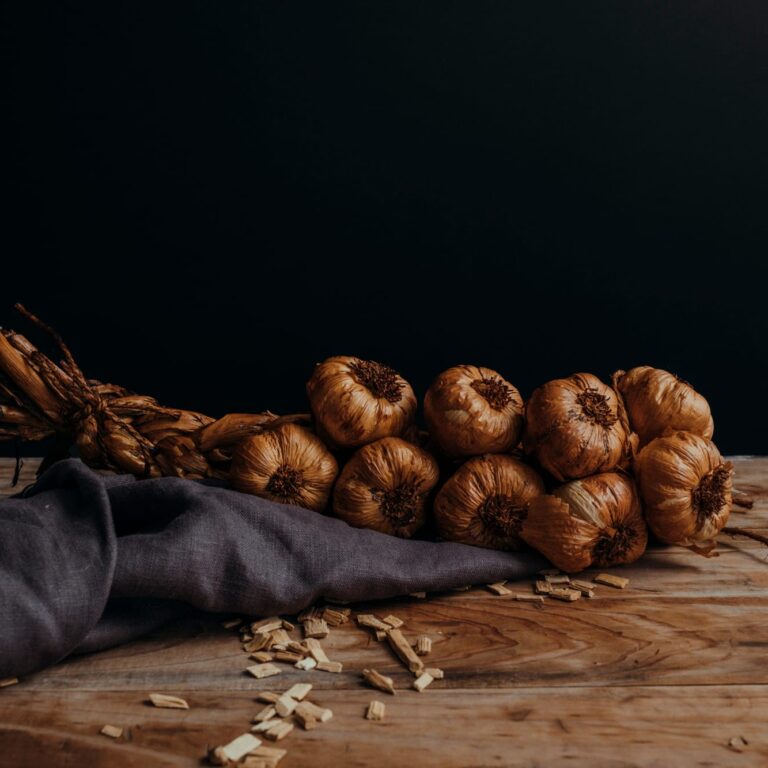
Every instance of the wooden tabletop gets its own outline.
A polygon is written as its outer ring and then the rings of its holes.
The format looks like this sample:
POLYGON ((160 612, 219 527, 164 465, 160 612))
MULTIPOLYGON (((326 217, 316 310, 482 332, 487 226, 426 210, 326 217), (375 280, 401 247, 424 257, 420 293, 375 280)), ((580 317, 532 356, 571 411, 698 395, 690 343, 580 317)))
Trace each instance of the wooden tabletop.
MULTIPOLYGON (((721 536, 718 558, 706 559, 679 548, 656 548, 633 566, 611 570, 632 580, 625 591, 600 586, 595 598, 570 604, 548 601, 542 609, 482 589, 354 607, 401 617, 409 640, 426 633, 434 642, 426 663, 445 669, 445 677, 421 693, 409 689, 412 678, 383 643, 351 623, 333 629, 323 645, 331 659, 344 662, 343 673, 301 672, 283 664, 281 676, 259 681, 243 672, 249 662, 235 631, 222 628, 221 617, 185 621, 118 648, 65 662, 0 691, 0 765, 86 766, 107 768, 200 765, 208 745, 222 744, 249 730, 252 718, 262 706, 253 700, 258 690, 283 690, 295 682, 312 682, 311 700, 334 711, 334 719, 309 732, 296 729, 278 745, 289 750, 279 768, 347 766, 614 766, 768 766, 768 550, 755 542, 721 536), (392 696, 362 686, 359 671, 372 667, 394 678, 398 695, 392 696), (190 710, 156 709, 145 703, 150 691, 182 696, 190 703, 190 710), (386 719, 378 723, 364 720, 365 706, 374 698, 386 703, 386 719), (117 742, 98 733, 105 723, 126 729, 117 742)), ((733 515, 732 524, 764 532, 768 529, 768 459, 736 458, 736 487, 755 496, 755 509, 733 515)), ((509 585, 514 592, 530 592, 530 581, 509 585)))

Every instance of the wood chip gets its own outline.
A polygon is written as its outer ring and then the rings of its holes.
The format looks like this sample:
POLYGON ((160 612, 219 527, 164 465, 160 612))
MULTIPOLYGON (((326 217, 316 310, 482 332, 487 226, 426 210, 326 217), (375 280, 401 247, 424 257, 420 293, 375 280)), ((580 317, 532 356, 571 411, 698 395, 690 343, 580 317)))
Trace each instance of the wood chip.
POLYGON ((383 630, 375 630, 375 636, 376 640, 380 642, 386 639, 387 635, 387 631, 383 630))
POLYGON ((580 591, 583 596, 590 599, 594 597, 595 593, 594 590, 594 586, 592 583, 579 580, 571 580, 570 585, 571 588, 580 591))
POLYGON ((350 611, 348 610, 339 610, 334 608, 326 607, 323 611, 322 617, 329 626, 340 626, 348 622, 350 611))
POLYGON ((302 701, 297 707, 294 713, 295 714, 300 712, 313 717, 321 723, 327 723, 333 716, 333 712, 328 708, 321 707, 311 702, 306 701, 302 701))
POLYGON ((274 705, 270 704, 265 707, 258 713, 253 718, 252 722, 259 723, 267 721, 272 719, 276 717, 276 709, 274 705))
POLYGON ((409 596, 418 599, 425 599, 427 596, 427 592, 421 591, 423 592, 415 592, 409 593, 409 596))
POLYGON ((292 631, 295 629, 295 625, 289 621, 288 621, 284 619, 282 621, 282 629, 283 629, 288 632, 292 631))
POLYGON ((593 582, 606 585, 619 589, 624 589, 628 585, 630 580, 627 578, 616 576, 609 574, 602 573, 593 578, 593 582))
POLYGON ((430 675, 434 680, 440 680, 444 679, 444 671, 439 668, 426 668, 425 673, 430 675))
POLYGON ((534 587, 534 591, 539 595, 548 594, 552 591, 552 586, 549 581, 543 580, 536 580, 534 587))
POLYGON ((299 701, 303 700, 313 688, 312 684, 306 683, 296 683, 283 694, 299 701))
POLYGON ((278 617, 270 617, 272 618, 265 619, 251 623, 250 628, 251 633, 255 635, 258 632, 266 633, 282 628, 282 619, 278 617))
POLYGON ((284 738, 294 729, 294 725, 290 722, 283 720, 277 723, 270 729, 265 732, 265 737, 271 740, 276 741, 282 740, 284 738))
POLYGON ((149 693, 149 701, 156 707, 161 708, 189 709, 189 705, 184 699, 164 694, 154 693, 149 693))
POLYGON ((385 676, 373 669, 364 669, 361 674, 365 681, 373 687, 393 695, 396 694, 394 687, 392 678, 385 676))
POLYGON ((226 629, 232 629, 240 627, 242 624, 242 619, 238 618, 235 618, 222 622, 222 627, 226 629))
POLYGON ((307 647, 301 643, 292 639, 287 645, 286 649, 294 653, 304 656, 309 655, 309 651, 307 647))
POLYGON ((392 615, 383 618, 383 622, 393 628, 398 628, 403 626, 406 623, 398 617, 392 615))
POLYGON ((391 627, 373 615, 371 614, 357 614, 356 619, 359 626, 369 627, 370 628, 387 632, 391 627))
POLYGON ((424 672, 412 683, 413 688, 419 692, 422 692, 433 682, 434 678, 428 673, 424 672))
POLYGON ((303 655, 295 653, 288 651, 280 650, 274 653, 274 661, 289 663, 294 664, 299 661, 305 658, 303 655))
POLYGON ((305 642, 309 654, 318 662, 327 662, 329 659, 319 641, 314 638, 308 638, 305 642))
POLYGON ((274 641, 272 635, 269 633, 258 632, 253 635, 251 639, 243 644, 243 650, 249 653, 265 650, 267 650, 272 646, 274 641))
POLYGON ((539 606, 544 604, 544 597, 541 595, 534 595, 523 593, 519 593, 515 594, 515 601, 527 602, 532 603, 539 606))
POLYGON ((241 764, 245 768, 276 768, 281 759, 287 754, 287 750, 269 747, 263 745, 249 753, 241 764))
POLYGON ((548 596, 562 601, 571 602, 578 601, 581 597, 581 593, 577 590, 566 588, 554 587, 548 596))
POLYGON ((289 642, 290 644, 291 639, 285 629, 281 628, 274 630, 270 632, 275 646, 282 646, 284 650, 287 646, 289 642))
POLYGON ((318 723, 317 719, 306 711, 297 711, 294 714, 296 720, 304 730, 312 730, 316 728, 318 723))
POLYGON ((492 593, 498 596, 504 596, 512 594, 511 590, 510 590, 505 586, 505 582, 499 582, 486 585, 486 589, 492 593))
POLYGON ((275 717, 270 719, 262 721, 251 727, 251 732, 264 733, 274 727, 277 723, 282 722, 282 718, 275 717))
POLYGON ((303 622, 304 636, 307 638, 323 638, 328 636, 329 632, 328 626, 325 620, 321 618, 313 618, 303 622))
POLYGON ((0 679, 0 688, 2 688, 18 684, 19 683, 19 679, 15 677, 10 677, 6 678, 0 679))
POLYGON ((392 629, 387 634, 387 639, 392 649, 401 660, 414 675, 419 675, 423 672, 424 664, 407 641, 399 629, 392 629))
POLYGON ((325 662, 318 662, 316 669, 319 671, 334 673, 341 673, 343 669, 343 665, 341 662, 327 661, 325 662))
POLYGON ((116 739, 121 737, 123 732, 123 728, 107 724, 106 724, 101 728, 100 733, 111 738, 116 739))
POLYGON ((281 694, 275 692, 269 691, 264 691, 258 693, 255 700, 264 703, 269 703, 274 704, 279 698, 281 694))
POLYGON ((749 743, 744 737, 741 736, 731 737, 728 742, 728 748, 736 752, 741 753, 745 751, 749 744, 749 743))
POLYGON ((242 632, 241 630, 241 642, 245 643, 250 641, 253 640, 253 635, 249 632, 242 632))
POLYGON ((279 717, 287 717, 293 713, 298 703, 297 701, 286 694, 283 694, 274 705, 276 712, 279 717))
POLYGON ((544 580, 550 584, 568 584, 570 581, 570 577, 565 574, 546 574, 544 580))
POLYGON ((261 740, 257 738, 250 733, 244 733, 220 748, 222 753, 227 760, 234 762, 238 762, 246 755, 261 745, 261 740))
POLYGON ((415 646, 415 651, 418 656, 423 656, 427 655, 431 653, 432 647, 432 640, 427 636, 423 635, 418 637, 415 646))
POLYGON ((276 675, 281 674, 281 670, 274 664, 270 663, 263 663, 248 667, 246 671, 250 673, 254 678, 260 679, 276 675))
POLYGON ((273 655, 265 651, 258 651, 250 655, 250 658, 260 663, 265 663, 273 660, 273 655))
POLYGON ((365 718, 369 720, 379 721, 384 719, 385 715, 386 707, 383 702, 376 700, 372 700, 369 704, 366 711, 365 718))
POLYGON ((314 658, 310 657, 304 657, 299 661, 294 664, 295 668, 305 671, 308 671, 313 669, 317 666, 317 662, 314 658))
POLYGON ((311 619, 316 618, 322 618, 322 609, 315 606, 312 606, 300 613, 297 618, 298 622, 302 623, 311 619))

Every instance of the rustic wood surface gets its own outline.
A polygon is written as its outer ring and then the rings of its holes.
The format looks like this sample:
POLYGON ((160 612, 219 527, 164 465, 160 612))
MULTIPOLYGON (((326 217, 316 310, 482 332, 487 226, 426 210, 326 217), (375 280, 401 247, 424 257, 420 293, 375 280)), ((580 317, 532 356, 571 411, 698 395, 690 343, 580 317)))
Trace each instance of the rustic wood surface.
MULTIPOLYGON (((385 646, 351 623, 331 630, 323 645, 332 659, 344 662, 344 673, 300 672, 285 664, 281 676, 258 682, 243 671, 249 663, 235 633, 213 618, 190 619, 119 648, 65 662, 0 691, 0 765, 90 766, 108 768, 200 765, 207 745, 221 744, 248 730, 252 716, 262 707, 253 700, 258 690, 282 690, 302 680, 315 685, 309 698, 334 710, 334 719, 312 731, 296 730, 279 745, 289 750, 280 768, 342 766, 639 766, 768 766, 768 550, 755 542, 721 536, 718 558, 706 559, 678 548, 656 548, 633 566, 611 570, 632 580, 625 591, 598 586, 596 599, 569 604, 548 601, 543 608, 492 595, 482 589, 364 606, 381 617, 393 613, 405 620, 406 637, 429 634, 434 644, 426 665, 444 668, 447 677, 420 694, 407 688, 412 679, 385 646), (370 666, 395 679, 396 697, 362 687, 358 674, 370 666), (149 691, 186 697, 190 710, 156 709, 146 704, 149 691), (387 705, 386 720, 373 723, 362 718, 368 702, 376 697, 387 705), (117 742, 98 733, 106 722, 126 729, 117 742), (728 740, 740 737, 749 742, 737 752, 728 740)), ((768 459, 735 458, 737 487, 756 496, 755 509, 732 515, 731 524, 768 532, 768 459)), ((10 465, 0 466, 0 482, 7 487, 10 465)), ((528 581, 510 585, 513 591, 531 591, 528 581)), ((23 482, 32 478, 33 462, 26 463, 23 482)))

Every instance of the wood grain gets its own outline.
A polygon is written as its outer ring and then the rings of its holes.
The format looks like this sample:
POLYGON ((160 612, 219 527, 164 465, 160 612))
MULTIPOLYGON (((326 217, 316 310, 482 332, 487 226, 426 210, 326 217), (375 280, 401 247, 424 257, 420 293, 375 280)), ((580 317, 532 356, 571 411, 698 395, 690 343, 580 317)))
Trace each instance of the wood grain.
MULTIPOLYGON (((286 665, 282 675, 260 682, 243 673, 248 661, 235 634, 210 616, 189 619, 119 648, 67 661, 0 692, 0 765, 37 764, 71 766, 198 766, 208 744, 222 743, 247 730, 256 711, 255 692, 266 688, 281 690, 300 680, 314 684, 310 698, 334 710, 334 719, 312 732, 295 731, 283 744, 290 752, 280 766, 541 766, 768 766, 768 553, 755 542, 721 536, 720 557, 707 559, 678 548, 654 548, 638 563, 616 571, 632 580, 626 591, 598 586, 596 598, 569 605, 550 601, 541 609, 481 590, 430 596, 428 600, 405 598, 355 608, 404 618, 406 638, 426 634, 433 639, 433 652, 424 662, 444 668, 447 677, 420 694, 408 689, 411 679, 386 646, 350 623, 334 629, 323 645, 331 658, 345 663, 342 675, 298 671, 286 665), (381 722, 365 721, 363 714, 374 693, 360 684, 360 669, 371 666, 394 678, 398 694, 387 698, 387 718, 381 722), (144 703, 150 690, 181 695, 190 702, 191 710, 157 710, 144 703), (116 742, 97 733, 106 722, 127 729, 116 742), (750 742, 742 754, 731 750, 728 739, 741 736, 750 742)), ((756 530, 768 530, 768 459, 737 458, 736 487, 756 496, 753 511, 733 514, 737 525, 756 530)), ((22 482, 30 482, 34 467, 27 463, 22 482)), ((530 582, 520 582, 511 591, 529 591, 530 582)), ((9 477, 9 466, 0 466, 0 482, 9 477)))

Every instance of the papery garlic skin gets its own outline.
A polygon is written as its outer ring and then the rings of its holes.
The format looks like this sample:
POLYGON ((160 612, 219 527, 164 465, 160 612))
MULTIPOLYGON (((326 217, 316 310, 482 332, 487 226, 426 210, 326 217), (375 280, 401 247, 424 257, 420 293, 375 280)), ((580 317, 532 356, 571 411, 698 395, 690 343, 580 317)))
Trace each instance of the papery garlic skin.
POLYGON ((526 452, 533 455, 544 469, 560 481, 582 477, 615 469, 625 459, 628 449, 628 434, 618 414, 619 403, 615 391, 589 373, 579 373, 564 379, 553 380, 536 389, 526 405, 526 424, 523 441, 526 452))
POLYGON ((649 526, 655 535, 665 543, 689 547, 703 554, 711 552, 715 546, 715 538, 728 521, 732 500, 732 465, 724 460, 713 442, 690 432, 678 432, 653 440, 641 449, 634 462, 634 469, 649 526))
POLYGON ((338 465, 335 458, 317 436, 296 424, 286 423, 274 429, 266 429, 263 433, 246 437, 234 449, 230 474, 231 484, 236 490, 263 497, 276 502, 290 504, 321 512, 326 507, 334 481, 338 473, 338 465))
POLYGON ((446 370, 438 376, 427 391, 424 401, 424 415, 430 435, 442 452, 452 457, 475 456, 486 453, 502 453, 518 444, 523 425, 523 402, 517 389, 492 369, 468 365, 459 365, 446 370))
POLYGON ((691 385, 669 372, 648 366, 640 366, 627 371, 617 371, 613 376, 614 385, 622 397, 631 428, 638 436, 641 447, 655 438, 674 431, 687 431, 708 439, 713 437, 714 425, 709 405, 706 399, 693 389, 691 385))
POLYGON ((307 393, 319 433, 334 447, 357 447, 383 437, 402 435, 414 420, 417 402, 411 385, 392 369, 379 363, 349 356, 332 357, 317 365, 307 385, 307 393))
POLYGON ((434 458, 424 450, 400 438, 387 437, 360 448, 350 459, 344 467, 334 489, 333 510, 335 515, 354 527, 370 529, 408 539, 425 523, 427 498, 439 479, 438 465, 434 458))
POLYGON ((438 533, 441 539, 492 549, 517 550, 522 546, 520 533, 530 500, 546 492, 541 478, 532 468, 508 455, 494 454, 469 459, 446 481, 435 499, 434 510, 438 533))
POLYGON ((574 480, 555 489, 551 495, 539 496, 531 501, 521 532, 522 538, 557 567, 568 573, 575 573, 591 566, 607 567, 634 562, 644 553, 647 545, 647 526, 643 518, 639 494, 634 482, 627 475, 611 472, 574 480))

